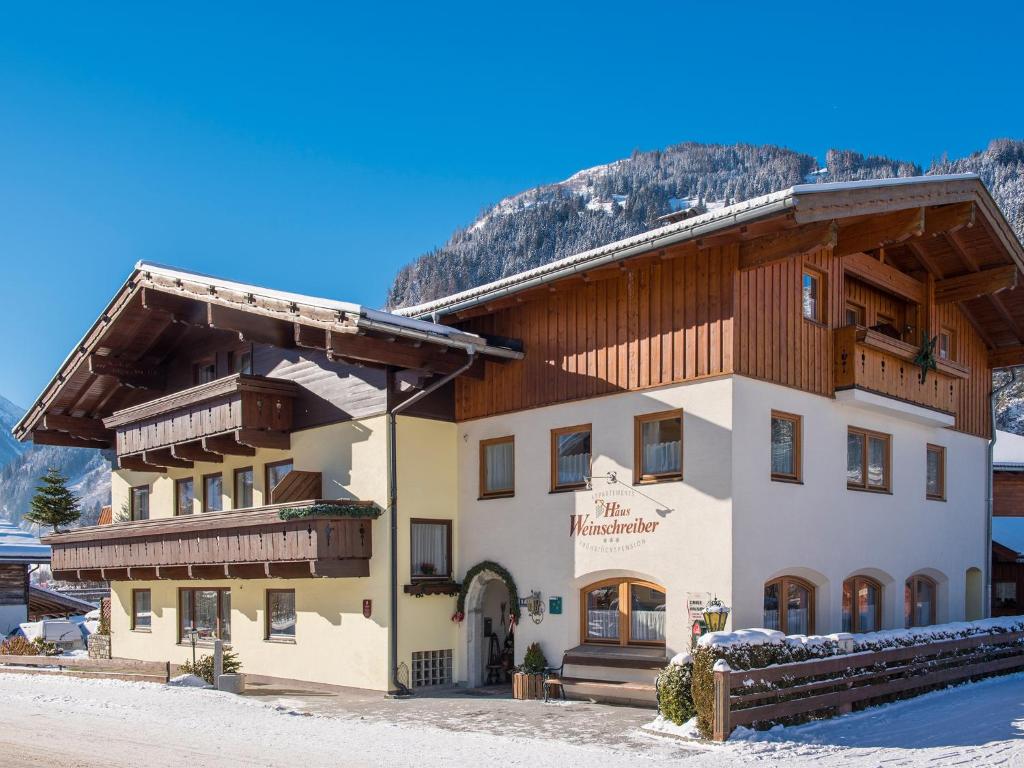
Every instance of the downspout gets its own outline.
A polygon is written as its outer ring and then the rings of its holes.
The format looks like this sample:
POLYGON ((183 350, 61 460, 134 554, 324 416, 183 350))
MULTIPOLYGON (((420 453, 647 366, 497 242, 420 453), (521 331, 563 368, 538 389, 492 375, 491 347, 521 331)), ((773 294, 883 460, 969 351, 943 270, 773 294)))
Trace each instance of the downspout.
POLYGON ((1007 382, 993 389, 990 396, 990 422, 991 436, 988 448, 986 539, 986 548, 983 561, 985 577, 985 587, 983 597, 983 615, 986 619, 991 617, 992 587, 991 573, 992 569, 992 537, 994 502, 994 449, 997 438, 996 417, 996 401, 999 395, 1016 382, 1019 367, 1010 367, 1011 378, 1007 382))
POLYGON ((471 346, 465 346, 467 360, 461 367, 389 409, 388 414, 389 449, 388 463, 389 483, 390 539, 390 634, 389 661, 394 689, 397 696, 408 696, 412 694, 411 690, 399 680, 398 671, 398 558, 397 554, 398 532, 397 450, 397 415, 407 409, 420 400, 444 386, 469 369, 476 360, 476 349, 471 346))

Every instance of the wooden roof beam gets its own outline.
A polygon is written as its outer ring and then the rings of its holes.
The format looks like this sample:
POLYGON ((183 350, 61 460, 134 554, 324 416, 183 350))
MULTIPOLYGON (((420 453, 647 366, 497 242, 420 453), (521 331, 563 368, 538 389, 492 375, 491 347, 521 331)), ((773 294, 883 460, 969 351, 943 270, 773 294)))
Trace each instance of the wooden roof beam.
MULTIPOLYGON (((1018 342, 1024 343, 1024 329, 1011 314, 998 294, 993 293, 986 295, 997 312, 1011 330, 1018 342)), ((946 242, 957 254, 966 267, 972 272, 979 272, 980 268, 976 260, 970 253, 956 231, 945 233, 946 242)))
POLYGON ((112 442, 114 438, 114 433, 105 427, 101 420, 60 414, 44 414, 41 427, 45 431, 65 432, 80 438, 112 442))
POLYGON ((119 456, 117 460, 119 469, 143 472, 167 473, 167 466, 152 465, 145 461, 143 456, 139 455, 126 455, 119 456))
POLYGON ((205 308, 202 302, 197 301, 197 297, 185 297, 157 290, 145 286, 141 288, 142 298, 142 305, 146 310, 163 313, 169 316, 173 322, 178 324, 202 326, 206 324, 205 308))
POLYGON ((171 455, 177 459, 210 463, 223 463, 223 456, 220 454, 204 450, 201 443, 197 442, 175 445, 170 448, 171 455))
POLYGON ((842 260, 844 271, 871 285, 920 305, 924 303, 926 292, 926 286, 908 275, 864 253, 846 254, 842 260))
POLYGON ((823 222, 783 231, 739 243, 739 266, 742 271, 755 268, 765 264, 810 252, 819 248, 836 246, 838 229, 836 222, 823 222))
POLYGON ((49 431, 36 429, 31 432, 31 439, 34 444, 39 445, 92 448, 97 449, 109 449, 113 443, 109 440, 85 438, 72 435, 62 431, 49 431))
POLYGON ((989 367, 994 369, 1018 366, 1024 366, 1024 345, 1018 345, 1016 346, 994 349, 989 351, 988 358, 989 367))
POLYGON ((207 323, 209 327, 236 333, 240 341, 267 344, 281 348, 292 348, 295 343, 293 327, 289 323, 217 304, 206 303, 207 323))
POLYGON ((201 444, 203 452, 225 455, 255 456, 255 447, 240 444, 233 435, 218 435, 201 438, 201 444))
POLYGON ((290 446, 290 434, 285 432, 270 430, 248 429, 239 429, 234 431, 234 439, 241 445, 257 448, 288 450, 290 446))
POLYGON ((925 231, 925 208, 910 209, 870 217, 860 221, 845 224, 840 222, 838 234, 838 241, 834 251, 838 255, 847 255, 872 250, 893 243, 898 243, 913 237, 919 236, 925 231))
POLYGON ((192 461, 176 457, 170 448, 159 449, 143 451, 142 458, 145 463, 160 466, 180 468, 193 468, 194 464, 192 461))
POLYGON ((950 232, 954 232, 965 227, 972 227, 975 222, 976 209, 973 201, 934 207, 926 209, 924 236, 936 236, 950 232))
POLYGON ((433 371, 439 373, 451 373, 458 369, 464 362, 465 355, 448 355, 445 348, 435 350, 413 347, 403 342, 387 342, 383 340, 346 331, 327 331, 328 354, 332 357, 346 358, 365 361, 372 364, 409 369, 433 371))
POLYGON ((88 369, 91 374, 98 376, 106 376, 116 379, 119 385, 135 389, 162 390, 166 387, 166 370, 161 366, 141 363, 100 355, 93 353, 88 356, 88 369))
POLYGON ((1013 265, 1005 265, 975 272, 971 272, 964 275, 937 281, 936 286, 936 303, 942 304, 968 300, 982 296, 995 294, 1000 291, 1014 288, 1017 284, 1018 269, 1013 265))

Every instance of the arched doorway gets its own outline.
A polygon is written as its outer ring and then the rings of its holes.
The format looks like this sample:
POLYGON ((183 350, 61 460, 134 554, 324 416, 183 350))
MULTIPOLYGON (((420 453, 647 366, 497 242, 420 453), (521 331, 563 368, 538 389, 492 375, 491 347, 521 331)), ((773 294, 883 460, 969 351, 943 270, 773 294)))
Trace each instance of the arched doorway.
POLYGON ((511 654, 510 663, 514 658, 514 628, 510 626, 509 616, 513 612, 511 603, 514 598, 504 577, 492 570, 481 570, 473 576, 466 592, 464 608, 467 633, 467 683, 469 687, 478 687, 494 681, 494 676, 489 668, 494 663, 495 647, 498 654, 511 654))
POLYGON ((666 594, 664 588, 652 582, 631 578, 604 579, 581 589, 581 642, 614 645, 661 646, 665 644, 665 622, 666 594))

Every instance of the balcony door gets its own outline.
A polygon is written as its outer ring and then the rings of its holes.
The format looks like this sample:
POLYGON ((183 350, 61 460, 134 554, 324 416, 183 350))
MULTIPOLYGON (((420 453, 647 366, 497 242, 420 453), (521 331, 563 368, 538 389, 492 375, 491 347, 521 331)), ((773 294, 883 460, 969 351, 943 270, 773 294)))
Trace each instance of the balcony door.
POLYGON ((609 579, 590 585, 581 590, 581 640, 586 643, 617 645, 659 646, 665 644, 665 590, 661 586, 639 579, 609 579))

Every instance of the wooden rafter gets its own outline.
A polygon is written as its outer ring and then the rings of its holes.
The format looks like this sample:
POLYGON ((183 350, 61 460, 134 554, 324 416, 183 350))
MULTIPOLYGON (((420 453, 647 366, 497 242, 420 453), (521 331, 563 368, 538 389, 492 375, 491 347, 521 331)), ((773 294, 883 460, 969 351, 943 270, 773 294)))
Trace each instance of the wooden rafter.
POLYGON ((93 448, 106 449, 112 447, 112 442, 108 440, 83 438, 60 431, 49 431, 38 429, 31 432, 31 439, 34 444, 40 445, 93 448))
POLYGON ((843 267, 844 271, 867 283, 917 304, 923 304, 925 297, 925 285, 906 274, 864 253, 854 253, 843 256, 843 267))
POLYGON ((892 213, 878 215, 853 223, 840 223, 837 243, 833 253, 841 256, 872 250, 887 245, 900 242, 922 234, 925 228, 925 208, 912 208, 892 213))
POLYGON ((1014 265, 1005 265, 942 280, 936 283, 936 302, 942 304, 968 300, 986 295, 993 295, 1001 291, 1016 287, 1018 271, 1014 265))
POLYGON ((89 372, 97 376, 106 376, 116 379, 119 384, 134 389, 142 389, 159 390, 165 388, 166 378, 166 372, 161 366, 151 365, 95 354, 91 354, 88 359, 89 372))
POLYGON ((218 435, 201 438, 201 443, 202 449, 206 452, 227 455, 255 456, 255 448, 247 445, 240 445, 233 435, 218 435))
MULTIPOLYGON (((1024 329, 1011 314, 998 294, 990 294, 988 297, 996 311, 1008 326, 1018 342, 1024 343, 1024 329)), ((947 232, 945 236, 946 242, 957 254, 971 272, 979 272, 980 268, 977 262, 970 253, 957 232, 947 232)))
POLYGON ((155 465, 146 462, 142 455, 125 455, 118 457, 117 461, 120 469, 135 471, 146 472, 167 473, 167 466, 155 465))
POLYGON ((194 464, 191 460, 183 459, 175 456, 170 448, 160 448, 162 449, 147 450, 142 453, 144 463, 161 466, 180 468, 193 468, 194 464))
POLYGON ((1024 366, 1024 345, 1017 345, 1012 347, 998 348, 990 351, 988 357, 988 364, 992 369, 1019 366, 1024 366))
POLYGON ((200 442, 174 445, 170 448, 171 454, 176 458, 180 459, 210 463, 219 463, 223 462, 223 456, 220 454, 204 450, 200 442))
POLYGON ((976 212, 974 202, 970 201, 942 206, 933 207, 926 209, 924 236, 936 236, 974 225, 976 212))
POLYGON ((113 432, 105 427, 99 419, 72 416, 60 414, 45 414, 42 421, 42 429, 46 431, 54 431, 65 432, 86 439, 92 439, 109 442, 113 440, 113 432))
POLYGON ((744 270, 755 268, 771 262, 810 252, 821 247, 835 246, 837 241, 838 227, 834 221, 820 223, 783 231, 740 243, 739 250, 739 267, 744 270))

